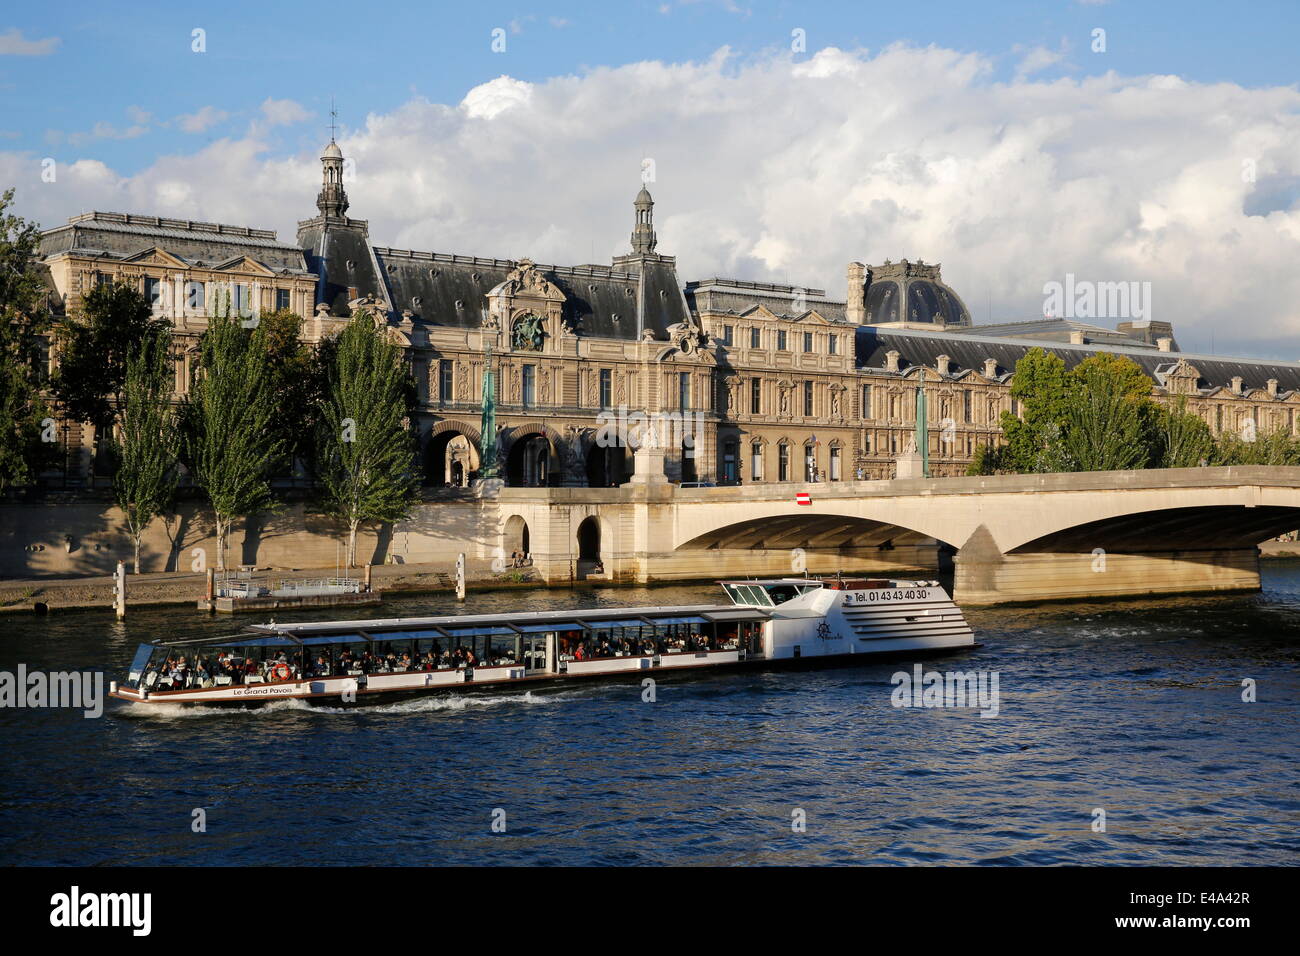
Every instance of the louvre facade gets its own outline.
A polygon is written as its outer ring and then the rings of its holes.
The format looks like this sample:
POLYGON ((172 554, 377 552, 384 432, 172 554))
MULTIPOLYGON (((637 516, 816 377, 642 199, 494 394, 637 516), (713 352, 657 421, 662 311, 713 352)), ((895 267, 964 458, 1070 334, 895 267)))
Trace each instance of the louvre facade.
MULTIPOLYGON (((295 242, 281 241, 273 231, 144 215, 91 212, 43 233, 41 254, 55 312, 75 315, 85 290, 108 280, 134 283, 173 324, 177 394, 187 391, 216 288, 228 290, 236 307, 251 313, 289 309, 304 317, 303 336, 310 342, 333 333, 359 308, 378 316, 406 351, 419 388, 418 430, 426 485, 467 486, 478 471, 483 377, 489 361, 496 368, 498 441, 508 484, 602 486, 623 484, 633 471, 631 451, 600 440, 602 421, 620 413, 677 413, 692 426, 665 453, 665 471, 671 481, 764 482, 892 478, 915 428, 916 388, 927 396, 931 474, 962 475, 979 445, 998 442, 1000 414, 1017 410, 1008 389, 1016 360, 1035 345, 1057 353, 1071 366, 1099 350, 1128 356, 1145 369, 1157 399, 1181 394, 1216 434, 1246 428, 1296 430, 1300 365, 1180 353, 1169 324, 1126 322, 1113 329, 1058 318, 976 327, 962 298, 942 280, 940 265, 916 261, 848 264, 843 299, 814 288, 721 278, 680 281, 674 257, 658 252, 653 199, 644 186, 633 201, 630 251, 606 264, 560 265, 376 246, 365 220, 350 218, 342 152, 333 141, 324 150, 316 215, 299 223, 295 242)), ((92 471, 97 438, 91 426, 65 420, 59 427, 65 465, 46 480, 76 488, 92 471)))

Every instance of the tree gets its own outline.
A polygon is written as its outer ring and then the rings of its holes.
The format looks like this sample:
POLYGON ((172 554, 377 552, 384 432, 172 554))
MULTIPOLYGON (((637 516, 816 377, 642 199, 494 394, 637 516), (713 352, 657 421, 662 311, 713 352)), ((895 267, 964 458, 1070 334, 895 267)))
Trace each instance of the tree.
POLYGON ((284 453, 270 377, 268 353, 260 325, 251 332, 230 316, 229 302, 214 305, 214 315, 200 345, 199 371, 184 409, 189 459, 196 483, 209 498, 217 524, 217 568, 224 571, 226 543, 230 527, 234 519, 268 509, 273 503, 269 477, 284 453))
POLYGON ((976 447, 974 455, 966 471, 967 476, 987 476, 997 474, 1005 470, 1004 453, 1004 446, 981 444, 976 447))
POLYGON ((1019 417, 1009 412, 1002 412, 1001 427, 1006 443, 1002 451, 1003 467, 1014 472, 1044 472, 1068 470, 1060 444, 1068 407, 1068 392, 1071 381, 1062 358, 1035 346, 1017 361, 1011 387, 1011 397, 1019 403, 1021 410, 1019 417))
POLYGON ((140 549, 143 533, 154 518, 171 510, 178 481, 177 456, 179 443, 176 416, 171 404, 170 331, 157 330, 143 340, 127 358, 123 393, 119 436, 114 445, 117 467, 112 482, 117 505, 125 513, 128 531, 133 542, 135 574, 141 573, 140 549))
POLYGON ((268 357, 269 384, 279 413, 278 431, 285 448, 285 458, 277 467, 292 474, 299 460, 310 467, 314 457, 313 444, 316 431, 314 417, 319 406, 323 388, 319 365, 315 351, 300 340, 302 318, 288 309, 261 316, 259 326, 268 357))
POLYGON ((410 377, 399 347, 389 341, 370 314, 361 312, 344 328, 330 352, 333 357, 326 369, 326 390, 320 406, 320 423, 317 439, 317 470, 325 509, 347 524, 348 532, 347 564, 356 565, 356 534, 363 522, 393 522, 408 517, 419 487, 414 468, 415 442, 407 424, 412 391, 410 377))
POLYGON ((170 326, 166 320, 153 318, 150 304, 141 292, 124 283, 115 282, 94 287, 83 297, 80 314, 66 318, 54 330, 59 365, 50 382, 51 391, 69 416, 78 421, 91 423, 106 433, 121 406, 127 359, 147 337, 170 326))
POLYGON ((1214 463, 1225 465, 1300 465, 1300 443, 1290 435, 1286 428, 1282 427, 1266 433, 1255 433, 1252 427, 1241 434, 1229 431, 1220 436, 1213 454, 1214 463))
POLYGON ((1099 352, 1082 361, 1069 375, 1073 386, 1068 393, 1066 417, 1062 443, 1066 456, 1075 470, 1086 471, 1120 470, 1146 467, 1152 457, 1148 441, 1148 420, 1155 410, 1150 398, 1151 385, 1142 370, 1129 359, 1099 352))
POLYGON ((42 303, 43 283, 36 264, 40 238, 38 226, 8 212, 15 192, 11 188, 0 195, 0 494, 9 486, 30 484, 42 468, 52 462, 55 449, 50 411, 40 394, 40 351, 38 339, 48 320, 48 313, 42 303))
POLYGON ((1197 415, 1188 411, 1186 396, 1179 395, 1169 405, 1157 407, 1152 419, 1153 450, 1152 459, 1161 468, 1195 467, 1203 461, 1208 461, 1214 456, 1215 442, 1209 426, 1197 415))

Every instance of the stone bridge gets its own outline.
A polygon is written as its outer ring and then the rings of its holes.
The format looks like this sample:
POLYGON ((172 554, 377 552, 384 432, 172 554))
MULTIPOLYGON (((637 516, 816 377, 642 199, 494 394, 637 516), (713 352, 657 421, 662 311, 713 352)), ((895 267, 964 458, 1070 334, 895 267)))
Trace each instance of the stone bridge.
POLYGON ((1206 468, 799 484, 792 483, 685 489, 653 480, 610 489, 552 488, 504 488, 494 497, 502 549, 529 551, 542 577, 551 582, 588 578, 641 583, 753 574, 943 570, 952 562, 955 598, 968 604, 1088 597, 1254 589, 1259 587, 1258 543, 1300 527, 1300 467, 1238 466, 1206 468))

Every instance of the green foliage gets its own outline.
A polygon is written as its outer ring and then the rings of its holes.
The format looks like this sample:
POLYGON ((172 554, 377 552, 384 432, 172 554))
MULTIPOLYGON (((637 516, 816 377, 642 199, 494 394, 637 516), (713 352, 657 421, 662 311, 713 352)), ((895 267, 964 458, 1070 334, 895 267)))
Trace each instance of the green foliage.
POLYGON ((314 457, 315 415, 323 395, 324 384, 322 370, 315 350, 300 341, 302 318, 288 310, 282 310, 260 317, 259 327, 268 358, 269 386, 278 411, 277 430, 285 449, 285 459, 278 466, 280 470, 292 472, 295 462, 300 461, 310 465, 314 457))
POLYGON ((1152 460, 1161 468, 1195 467, 1214 458, 1215 454, 1215 440, 1209 427, 1199 416, 1187 411, 1187 398, 1179 395, 1170 405, 1156 406, 1154 413, 1150 416, 1150 431, 1153 450, 1152 460))
POLYGON ((1129 360, 1102 353, 1091 356, 1079 364, 1070 374, 1074 386, 1069 393, 1066 418, 1061 445, 1072 470, 1087 471, 1123 470, 1146 467, 1152 456, 1147 439, 1146 417, 1151 385, 1139 367, 1129 360))
POLYGON ((971 476, 987 476, 997 474, 1007 470, 1004 460, 1004 447, 995 445, 980 444, 976 449, 971 463, 967 466, 966 475, 971 476))
POLYGON ((69 416, 76 420, 106 427, 120 410, 128 357, 148 337, 170 325, 165 319, 153 319, 150 306, 141 292, 123 283, 109 283, 92 289, 83 297, 81 315, 66 318, 54 329, 59 366, 50 381, 51 391, 69 416))
POLYGON ((41 363, 38 336, 48 321, 48 311, 42 306, 43 284, 35 259, 39 244, 39 226, 8 212, 15 191, 9 188, 0 197, 0 494, 9 486, 30 484, 42 468, 52 463, 56 445, 42 440, 42 433, 49 433, 42 423, 51 413, 41 396, 39 370, 41 363))
POLYGON ((323 351, 327 356, 325 393, 321 401, 317 439, 317 473, 325 509, 345 522, 349 528, 348 564, 355 564, 357 529, 365 522, 393 522, 407 517, 417 496, 418 480, 414 472, 415 440, 408 427, 409 404, 414 390, 400 348, 388 340, 369 314, 359 312, 338 336, 337 342, 323 351))
POLYGON ((1300 465, 1300 441, 1290 435, 1284 427, 1273 431, 1256 435, 1249 433, 1243 435, 1233 432, 1226 432, 1220 436, 1214 455, 1214 463, 1222 465, 1300 465))
POLYGON ((128 530, 133 542, 135 573, 140 573, 140 545, 144 531, 154 518, 171 510, 176 493, 179 439, 176 417, 171 402, 173 372, 170 356, 170 331, 160 328, 147 336, 127 358, 118 436, 114 449, 118 463, 112 482, 117 505, 125 513, 128 530))
POLYGON ((270 360, 261 325, 251 331, 243 328, 239 320, 230 316, 228 304, 220 316, 214 316, 201 342, 199 370, 184 409, 188 454, 195 480, 209 498, 217 521, 218 554, 217 567, 224 570, 226 538, 233 519, 268 509, 274 504, 269 479, 284 454, 284 442, 280 435, 283 424, 271 385, 270 360))
POLYGON ((1004 412, 1001 417, 1001 426, 1006 444, 1002 452, 1004 465, 1007 470, 1018 472, 1045 472, 1066 470, 1059 441, 1067 416, 1070 379, 1062 359, 1039 348, 1032 348, 1017 362, 1010 395, 1020 403, 1021 417, 1004 412))

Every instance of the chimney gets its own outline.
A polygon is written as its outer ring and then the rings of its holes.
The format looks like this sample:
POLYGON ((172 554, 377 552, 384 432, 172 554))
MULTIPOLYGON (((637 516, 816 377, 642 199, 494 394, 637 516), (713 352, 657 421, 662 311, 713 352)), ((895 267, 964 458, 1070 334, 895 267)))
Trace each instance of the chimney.
POLYGON ((1167 336, 1157 337, 1156 342, 1158 350, 1162 352, 1168 352, 1172 351, 1172 338, 1167 336))
POLYGON ((1086 344, 1084 333, 1080 330, 1071 330, 1069 340, 1072 345, 1082 345, 1086 344))
POLYGON ((885 370, 895 372, 899 371, 899 365, 900 353, 896 350, 889 350, 886 354, 886 361, 885 370))
POLYGON ((1278 389, 1278 379, 1270 378, 1266 384, 1268 394, 1272 397, 1277 397, 1278 389))
POLYGON ((995 359, 987 358, 984 361, 983 372, 985 377, 990 378, 995 378, 997 375, 997 363, 995 359))
POLYGON ((1241 376, 1234 376, 1231 380, 1231 390, 1233 394, 1242 395, 1242 390, 1243 380, 1241 376))
POLYGON ((945 355, 938 355, 935 360, 935 368, 941 376, 946 376, 950 374, 951 370, 951 361, 949 356, 945 355))
POLYGON ((849 322, 859 326, 865 321, 865 267, 863 263, 855 261, 849 264, 847 268, 847 292, 846 317, 849 322))

